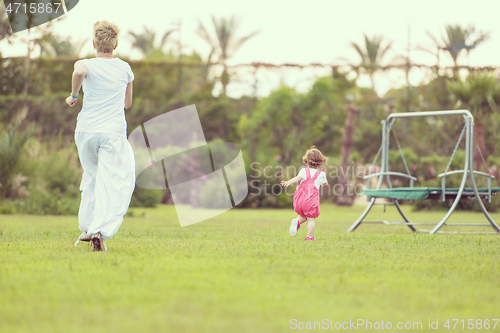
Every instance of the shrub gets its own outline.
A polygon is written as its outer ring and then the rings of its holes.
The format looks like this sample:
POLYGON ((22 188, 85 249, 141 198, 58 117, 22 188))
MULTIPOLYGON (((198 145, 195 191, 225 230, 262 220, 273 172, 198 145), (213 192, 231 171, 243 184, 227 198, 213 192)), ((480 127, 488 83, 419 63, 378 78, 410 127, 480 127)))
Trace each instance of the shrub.
POLYGON ((132 196, 130 207, 149 207, 153 208, 157 206, 161 201, 165 193, 165 190, 156 190, 146 189, 136 186, 132 196))
POLYGON ((51 144, 41 143, 36 138, 31 138, 25 145, 22 151, 20 162, 16 167, 15 172, 28 178, 25 185, 29 191, 29 197, 13 201, 8 200, 2 204, 2 211, 29 214, 56 215, 76 215, 78 211, 80 194, 79 188, 82 172, 74 144, 68 145, 60 140, 54 140, 51 144))

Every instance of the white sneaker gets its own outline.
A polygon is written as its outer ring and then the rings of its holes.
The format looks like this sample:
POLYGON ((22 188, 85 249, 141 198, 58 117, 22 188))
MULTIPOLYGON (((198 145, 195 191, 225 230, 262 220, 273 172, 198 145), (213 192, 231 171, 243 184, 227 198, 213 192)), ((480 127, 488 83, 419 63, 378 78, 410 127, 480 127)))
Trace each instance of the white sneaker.
POLYGON ((298 231, 298 218, 297 220, 296 218, 291 220, 291 223, 289 231, 291 236, 296 236, 298 231))

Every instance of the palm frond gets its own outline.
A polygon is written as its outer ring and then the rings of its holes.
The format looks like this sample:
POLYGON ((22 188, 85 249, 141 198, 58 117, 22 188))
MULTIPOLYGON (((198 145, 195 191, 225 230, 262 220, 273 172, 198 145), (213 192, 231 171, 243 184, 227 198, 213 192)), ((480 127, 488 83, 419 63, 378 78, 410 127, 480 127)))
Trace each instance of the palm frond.
POLYGON ((361 59, 361 63, 362 65, 366 65, 367 61, 366 62, 366 57, 365 53, 357 43, 351 42, 351 44, 350 44, 355 50, 357 52, 361 59))
POLYGON ((228 53, 228 47, 230 40, 230 36, 233 32, 230 27, 230 21, 222 17, 218 20, 212 15, 212 20, 214 25, 220 53, 219 56, 222 61, 224 61, 229 58, 228 53))
POLYGON ((231 53, 233 54, 248 40, 261 32, 260 30, 256 31, 255 31, 246 36, 239 38, 232 46, 231 53))
POLYGON ((441 44, 434 35, 433 35, 428 31, 427 30, 425 31, 426 33, 432 40, 438 48, 441 48, 441 44))
POLYGON ((420 45, 416 47, 417 50, 426 52, 427 53, 435 55, 436 54, 436 50, 431 50, 422 46, 420 46, 420 45))
POLYGON ((487 41, 490 37, 490 33, 488 32, 484 33, 480 33, 480 36, 472 42, 471 43, 471 44, 473 47, 474 48, 481 44, 485 41, 487 41))
POLYGON ((390 50, 392 46, 392 42, 389 42, 385 47, 380 50, 378 54, 378 58, 381 60, 385 55, 387 52, 388 51, 390 50))
POLYGON ((215 44, 207 30, 203 24, 199 19, 198 21, 198 26, 196 30, 196 34, 200 37, 206 42, 213 48, 215 48, 215 44))
POLYGON ((172 29, 167 31, 166 31, 163 36, 160 42, 160 43, 159 47, 162 48, 164 47, 169 37, 175 30, 176 29, 172 29))
POLYGON ((128 33, 132 38, 132 48, 136 48, 142 53, 145 58, 150 58, 161 59, 167 57, 167 56, 163 49, 170 35, 175 29, 170 30, 164 33, 160 42, 158 46, 156 43, 156 39, 157 33, 155 30, 143 26, 144 31, 139 34, 129 31, 128 33))

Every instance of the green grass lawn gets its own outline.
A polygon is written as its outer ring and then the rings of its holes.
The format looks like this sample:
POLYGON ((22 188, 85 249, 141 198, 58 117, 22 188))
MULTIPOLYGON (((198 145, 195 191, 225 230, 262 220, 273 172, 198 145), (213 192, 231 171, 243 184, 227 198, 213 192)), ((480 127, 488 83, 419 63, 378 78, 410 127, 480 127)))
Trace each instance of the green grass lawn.
MULTIPOLYGON (((376 322, 422 322, 422 329, 405 331, 462 331, 461 322, 454 330, 443 328, 446 319, 467 319, 490 319, 491 329, 475 329, 467 331, 500 331, 500 326, 491 321, 500 317, 499 256, 500 237, 493 235, 431 235, 412 232, 405 226, 361 225, 355 233, 347 234, 346 230, 362 212, 363 207, 346 208, 323 204, 322 213, 316 224, 316 242, 304 242, 305 228, 294 239, 288 235, 289 222, 294 216, 293 210, 233 210, 204 222, 180 228, 173 206, 163 206, 156 209, 132 209, 136 217, 127 217, 117 235, 107 242, 108 253, 91 252, 88 242, 73 246, 79 234, 76 217, 0 215, 0 332, 292 332, 290 322, 321 322, 325 319, 334 323, 360 319, 376 322), (439 320, 439 330, 428 330, 429 321, 439 320)), ((459 212, 452 215, 452 222, 485 221, 483 214, 459 212)), ((410 212, 409 216, 417 221, 437 221, 445 212, 410 212)), ((381 207, 375 207, 370 218, 397 219, 394 208, 388 207, 386 214, 381 207)), ((358 332, 375 331, 360 325, 358 332)), ((500 214, 493 214, 494 219, 500 222, 500 214)))

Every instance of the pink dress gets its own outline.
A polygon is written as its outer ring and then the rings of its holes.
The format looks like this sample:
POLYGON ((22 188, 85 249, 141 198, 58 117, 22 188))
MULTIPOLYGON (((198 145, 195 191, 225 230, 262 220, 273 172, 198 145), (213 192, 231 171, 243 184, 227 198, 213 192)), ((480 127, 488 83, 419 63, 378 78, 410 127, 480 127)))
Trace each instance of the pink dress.
POLYGON ((319 189, 315 187, 315 182, 316 178, 320 175, 321 171, 317 170, 314 176, 311 179, 309 168, 306 168, 306 178, 297 188, 294 194, 293 199, 293 204, 295 212, 300 215, 310 218, 316 218, 319 216, 320 212, 319 189))

